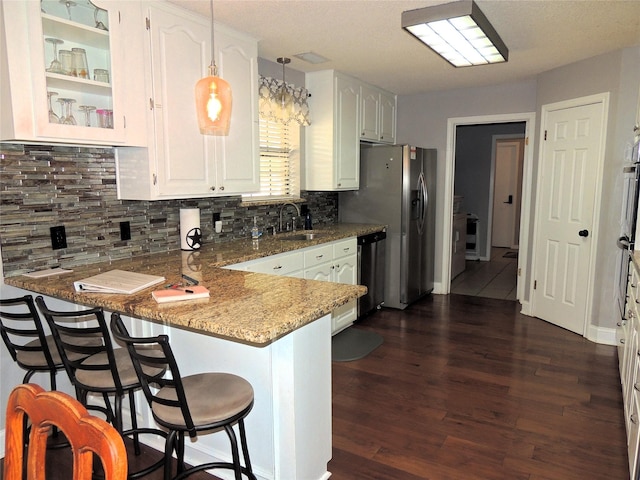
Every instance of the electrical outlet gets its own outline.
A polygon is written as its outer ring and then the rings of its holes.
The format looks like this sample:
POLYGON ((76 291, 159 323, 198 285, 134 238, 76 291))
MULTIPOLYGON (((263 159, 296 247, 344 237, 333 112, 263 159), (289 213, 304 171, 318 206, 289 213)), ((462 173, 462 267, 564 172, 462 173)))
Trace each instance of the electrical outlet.
POLYGON ((122 241, 129 240, 131 239, 130 221, 124 221, 120 223, 120 237, 122 241))
POLYGON ((53 250, 67 248, 66 234, 64 226, 58 226, 54 227, 50 227, 50 231, 52 248, 53 250))

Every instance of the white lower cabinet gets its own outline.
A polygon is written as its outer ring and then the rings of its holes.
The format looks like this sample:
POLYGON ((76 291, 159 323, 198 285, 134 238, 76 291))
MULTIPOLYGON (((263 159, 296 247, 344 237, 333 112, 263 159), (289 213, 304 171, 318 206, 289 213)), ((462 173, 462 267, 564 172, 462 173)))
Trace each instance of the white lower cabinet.
POLYGON ((210 20, 163 2, 143 2, 139 12, 139 29, 145 32, 141 46, 125 53, 131 63, 141 63, 145 72, 144 85, 140 85, 139 98, 143 99, 146 115, 147 146, 143 148, 117 148, 116 153, 118 199, 149 200, 220 196, 259 191, 258 77, 257 66, 257 40, 216 23, 215 30, 215 59, 219 75, 232 85, 233 100, 230 131, 227 136, 202 135, 199 130, 195 105, 195 84, 207 74, 211 58, 211 39, 210 20))
POLYGON ((640 438, 640 322, 639 314, 640 300, 640 287, 639 283, 640 275, 635 265, 632 261, 630 265, 629 282, 627 288, 626 317, 619 324, 617 335, 620 348, 618 348, 619 363, 623 397, 625 422, 627 434, 629 467, 630 471, 630 478, 636 479, 640 473, 638 461, 640 438))
MULTIPOLYGON (((230 269, 286 276, 353 285, 357 284, 357 239, 354 237, 347 239, 328 243, 237 264, 226 267, 230 269)), ((332 334, 337 333, 350 325, 357 319, 357 298, 335 309, 332 315, 332 334)))

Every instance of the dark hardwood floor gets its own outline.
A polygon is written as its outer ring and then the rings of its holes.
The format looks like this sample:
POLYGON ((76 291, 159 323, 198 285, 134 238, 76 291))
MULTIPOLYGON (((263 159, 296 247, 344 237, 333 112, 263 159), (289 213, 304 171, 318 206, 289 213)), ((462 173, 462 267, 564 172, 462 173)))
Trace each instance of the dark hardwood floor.
POLYGON ((476 479, 542 480, 629 479, 621 392, 615 347, 593 344, 579 336, 537 319, 520 315, 517 302, 457 295, 435 295, 418 302, 404 311, 382 310, 358 323, 355 327, 375 331, 384 336, 384 344, 363 360, 333 364, 333 458, 328 467, 335 479, 363 480, 378 479, 417 480, 476 479))
MULTIPOLYGON (((517 302, 458 295, 426 297, 404 311, 385 309, 358 322, 355 327, 381 333, 385 343, 364 359, 333 364, 333 458, 328 465, 334 480, 624 480, 629 478, 622 401, 615 348, 592 343, 574 334, 537 319, 520 315, 517 302)), ((53 454, 47 466, 48 480, 60 480, 71 478, 53 454)), ((159 472, 144 478, 153 480, 162 478, 159 472)), ((193 479, 214 479, 204 473, 193 479)))

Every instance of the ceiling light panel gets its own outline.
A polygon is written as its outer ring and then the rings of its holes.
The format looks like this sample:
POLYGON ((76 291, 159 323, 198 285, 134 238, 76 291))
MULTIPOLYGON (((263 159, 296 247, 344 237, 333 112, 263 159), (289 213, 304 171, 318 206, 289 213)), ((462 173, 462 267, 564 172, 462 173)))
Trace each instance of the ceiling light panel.
POLYGON ((456 67, 460 67, 504 62, 508 61, 508 49, 490 23, 473 0, 462 0, 456 2, 402 12, 402 27, 456 67))

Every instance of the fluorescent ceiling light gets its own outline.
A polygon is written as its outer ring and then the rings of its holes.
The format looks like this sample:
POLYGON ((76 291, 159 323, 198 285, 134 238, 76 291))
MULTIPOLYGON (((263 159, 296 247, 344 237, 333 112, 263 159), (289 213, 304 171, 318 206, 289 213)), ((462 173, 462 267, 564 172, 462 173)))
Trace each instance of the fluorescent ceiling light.
POLYGON ((508 61, 508 50, 498 34, 473 0, 462 0, 460 1, 402 12, 402 27, 408 32, 414 36, 456 67, 479 65, 504 62, 508 61))

